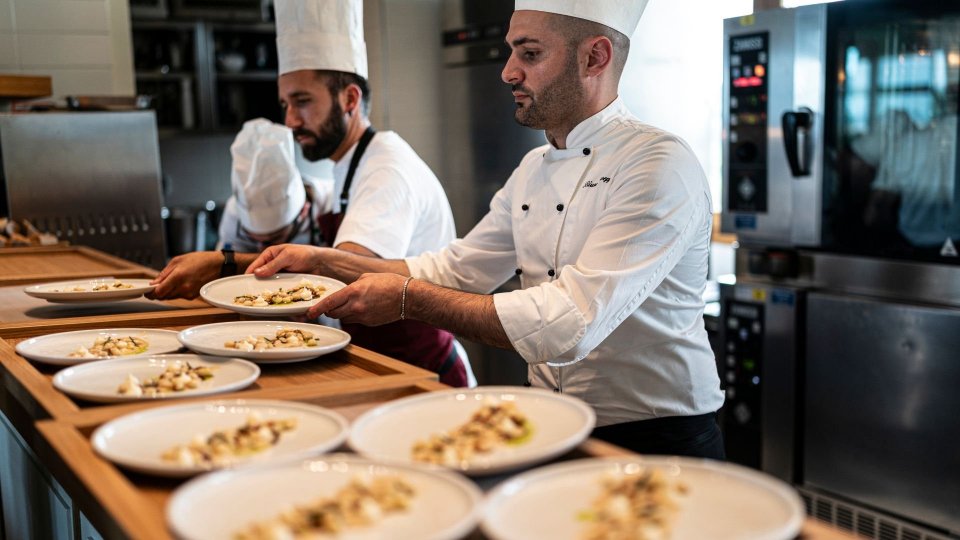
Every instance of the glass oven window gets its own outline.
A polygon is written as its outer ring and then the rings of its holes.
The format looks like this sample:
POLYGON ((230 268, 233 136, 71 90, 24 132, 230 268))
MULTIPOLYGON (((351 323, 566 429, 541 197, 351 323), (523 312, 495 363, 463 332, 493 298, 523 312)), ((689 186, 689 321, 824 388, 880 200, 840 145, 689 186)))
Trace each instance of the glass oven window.
POLYGON ((827 124, 829 156, 825 194, 826 222, 825 241, 847 252, 954 263, 960 262, 960 192, 957 165, 958 106, 960 81, 960 14, 927 17, 893 12, 866 20, 853 18, 835 25, 833 36, 835 47, 831 48, 837 76, 834 85, 832 125, 827 124))

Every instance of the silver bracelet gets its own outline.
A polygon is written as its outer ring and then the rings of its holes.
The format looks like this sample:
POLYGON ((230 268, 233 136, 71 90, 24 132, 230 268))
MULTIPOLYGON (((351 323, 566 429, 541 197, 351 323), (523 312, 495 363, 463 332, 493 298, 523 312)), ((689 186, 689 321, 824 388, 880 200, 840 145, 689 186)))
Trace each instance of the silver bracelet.
POLYGON ((413 276, 408 276, 403 285, 402 291, 401 304, 401 308, 400 319, 403 320, 405 319, 405 304, 407 289, 410 282, 413 278, 413 276))

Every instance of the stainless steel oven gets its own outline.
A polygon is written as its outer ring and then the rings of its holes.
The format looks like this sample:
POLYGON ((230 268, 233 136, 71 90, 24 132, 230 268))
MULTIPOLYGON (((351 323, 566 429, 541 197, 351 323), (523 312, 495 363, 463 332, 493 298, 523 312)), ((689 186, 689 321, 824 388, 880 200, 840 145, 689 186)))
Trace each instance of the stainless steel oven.
POLYGON ((722 288, 723 336, 718 361, 728 397, 722 416, 730 459, 752 465, 795 483, 804 494, 810 513, 867 537, 889 539, 960 538, 960 391, 960 364, 956 360, 960 331, 960 181, 957 168, 960 94, 960 1, 847 0, 834 3, 768 11, 725 21, 724 34, 723 231, 737 233, 736 284, 722 288))

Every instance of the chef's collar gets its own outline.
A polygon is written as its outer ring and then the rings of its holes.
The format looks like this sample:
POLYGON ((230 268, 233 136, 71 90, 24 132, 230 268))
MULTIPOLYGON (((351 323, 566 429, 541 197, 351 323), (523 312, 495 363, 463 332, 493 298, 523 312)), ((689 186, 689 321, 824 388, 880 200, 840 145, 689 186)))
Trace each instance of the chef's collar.
POLYGON ((608 124, 617 118, 630 114, 619 95, 615 100, 602 110, 584 120, 572 129, 566 137, 566 149, 559 149, 552 147, 545 153, 544 158, 550 161, 565 159, 572 157, 589 155, 589 151, 595 146, 602 142, 603 130, 608 124))

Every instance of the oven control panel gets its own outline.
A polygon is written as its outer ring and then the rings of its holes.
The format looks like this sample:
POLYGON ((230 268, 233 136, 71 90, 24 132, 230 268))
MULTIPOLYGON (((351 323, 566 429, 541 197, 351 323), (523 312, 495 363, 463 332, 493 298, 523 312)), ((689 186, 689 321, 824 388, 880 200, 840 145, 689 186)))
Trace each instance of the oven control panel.
POLYGON ((728 457, 732 461, 759 468, 761 464, 761 408, 761 364, 763 355, 764 320, 763 316, 764 304, 729 300, 726 309, 723 355, 720 369, 722 386, 726 394, 724 421, 723 425, 728 457))
POLYGON ((768 207, 767 170, 767 138, 768 116, 767 111, 769 60, 769 32, 730 36, 728 85, 729 89, 729 124, 726 128, 728 135, 728 183, 729 189, 728 210, 736 212, 766 212, 768 207))

